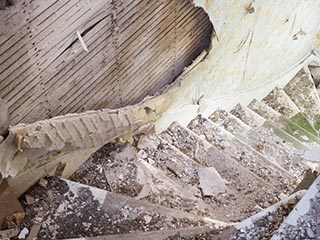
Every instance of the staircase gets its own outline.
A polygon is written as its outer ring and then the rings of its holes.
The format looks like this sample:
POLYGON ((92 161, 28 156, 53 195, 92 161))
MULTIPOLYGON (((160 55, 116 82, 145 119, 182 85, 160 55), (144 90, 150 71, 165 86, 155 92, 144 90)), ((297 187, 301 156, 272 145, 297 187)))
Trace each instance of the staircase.
POLYGON ((144 136, 136 136, 129 142, 123 143, 119 142, 109 143, 97 152, 67 180, 57 176, 43 179, 20 198, 28 217, 20 227, 29 229, 28 238, 36 237, 40 239, 125 239, 129 240, 156 239, 307 239, 320 239, 320 181, 315 171, 319 164, 312 155, 319 148, 320 102, 315 86, 310 75, 303 70, 282 89, 276 88, 260 101, 255 99, 247 106, 237 105, 231 110, 218 109, 208 118, 198 115, 185 127, 176 122, 172 123, 170 127, 161 133, 144 136))

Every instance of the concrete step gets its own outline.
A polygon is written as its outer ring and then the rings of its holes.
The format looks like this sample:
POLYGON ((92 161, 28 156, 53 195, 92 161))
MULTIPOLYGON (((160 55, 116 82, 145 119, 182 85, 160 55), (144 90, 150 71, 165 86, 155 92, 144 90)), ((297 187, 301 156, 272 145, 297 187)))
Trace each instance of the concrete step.
POLYGON ((160 137, 154 134, 143 137, 140 139, 137 145, 138 153, 139 157, 144 160, 166 173, 166 175, 178 181, 181 181, 188 185, 192 186, 199 183, 197 170, 201 165, 180 151, 160 137))
POLYGON ((35 237, 39 239, 54 239, 77 238, 84 236, 91 237, 116 234, 123 234, 135 232, 143 232, 205 226, 210 226, 216 228, 225 227, 224 223, 207 218, 197 216, 157 205, 144 201, 121 195, 67 180, 55 178, 49 178, 41 181, 27 192, 28 201, 23 201, 29 221, 25 223, 26 228, 31 229, 33 225, 38 225, 40 229, 35 237), (32 198, 33 202, 29 199, 32 198))
POLYGON ((277 189, 260 178, 242 165, 237 161, 232 159, 205 140, 190 130, 181 126, 177 123, 173 123, 168 129, 161 134, 161 137, 187 155, 204 166, 214 167, 216 170, 227 183, 227 190, 226 194, 221 194, 216 198, 214 202, 219 202, 223 208, 226 216, 233 221, 239 221, 245 216, 249 216, 251 212, 255 212, 257 205, 263 207, 277 200, 278 193, 277 189))
MULTIPOLYGON (((90 175, 90 172, 96 175, 96 179, 99 183, 104 182, 107 187, 106 190, 138 199, 142 199, 158 205, 164 206, 199 215, 214 217, 214 210, 204 202, 198 189, 194 189, 190 190, 189 186, 178 178, 172 178, 168 171, 163 168, 159 168, 151 162, 152 156, 151 154, 144 159, 141 158, 134 147, 128 143, 125 144, 118 146, 117 150, 112 151, 104 157, 100 167, 101 171, 96 172, 92 172, 93 169, 85 169, 86 176, 84 176, 78 170, 75 174, 83 177, 90 175)), ((150 137, 147 141, 149 145, 153 144, 150 137)), ((162 163, 166 161, 164 154, 162 160, 162 163)), ((95 164, 87 164, 91 166, 95 164)))
MULTIPOLYGON (((250 113, 250 121, 248 117, 247 120, 251 122, 252 126, 251 126, 244 122, 239 119, 232 114, 225 111, 218 110, 210 116, 210 120, 216 124, 222 127, 236 137, 237 137, 238 141, 244 142, 246 146, 245 148, 252 152, 252 154, 256 155, 260 161, 262 165, 269 165, 262 162, 271 160, 271 162, 277 166, 273 166, 279 169, 279 162, 281 162, 281 154, 276 155, 277 160, 275 157, 275 152, 273 152, 273 157, 272 154, 266 155, 263 160, 260 154, 268 152, 264 150, 268 147, 268 141, 264 139, 260 133, 255 130, 255 127, 262 125, 265 120, 262 118, 258 118, 252 115, 256 113, 250 113), (251 148, 247 149, 249 145, 251 148)), ((284 168, 281 167, 279 170, 283 171, 284 168)), ((284 176, 289 173, 283 172, 284 176)), ((272 147, 270 143, 269 145, 270 149, 272 147)), ((276 150, 274 146, 272 150, 276 150)), ((244 114, 241 115, 244 116, 244 114)))
POLYGON ((224 153, 233 159, 237 161, 243 166, 279 190, 283 190, 290 191, 294 179, 288 172, 278 165, 266 158, 260 153, 245 143, 243 139, 246 135, 246 131, 236 131, 241 128, 238 126, 243 124, 241 121, 230 114, 226 112, 218 111, 214 114, 217 118, 213 119, 221 125, 216 124, 212 121, 199 116, 192 121, 188 126, 196 134, 205 136, 206 140, 222 151, 224 153), (225 129, 230 129, 237 137, 233 135, 225 129))
POLYGON ((243 122, 253 128, 258 132, 265 137, 271 142, 278 144, 278 145, 282 143, 284 145, 289 149, 294 149, 294 150, 298 149, 300 150, 309 149, 309 147, 297 139, 278 127, 271 123, 269 121, 247 107, 246 106, 242 106, 238 104, 233 108, 230 112, 238 118, 243 122))
POLYGON ((257 113, 271 123, 277 127, 283 130, 304 144, 310 147, 314 146, 320 142, 320 140, 316 137, 295 123, 287 119, 277 112, 260 101, 254 100, 248 105, 249 108, 257 113))
POLYGON ((297 239, 319 239, 320 235, 320 175, 314 182, 307 192, 291 212, 281 225, 277 231, 271 239, 274 240, 297 239))
POLYGON ((307 131, 317 137, 318 137, 318 131, 313 127, 313 123, 310 123, 304 113, 301 113, 299 108, 296 105, 284 91, 284 90, 277 88, 276 88, 268 94, 262 101, 264 103, 268 106, 272 108, 276 111, 281 114, 286 118, 295 123, 306 130, 307 131))
MULTIPOLYGON (((283 221, 293 209, 294 207, 303 196, 307 190, 302 190, 291 195, 283 199, 277 203, 266 209, 265 209, 258 213, 243 221, 228 229, 223 230, 221 234, 217 235, 221 238, 218 239, 233 240, 243 239, 247 240, 266 239, 266 240, 271 238, 275 232, 283 222, 283 221)), ((284 238, 287 239, 295 239, 293 238, 284 238)), ((303 237, 299 239, 304 239, 303 237)))
POLYGON ((313 81, 311 74, 303 69, 284 87, 284 90, 287 94, 298 107, 300 110, 309 121, 313 125, 316 130, 320 130, 320 99, 313 81))
MULTIPOLYGON (((274 149, 274 156, 280 156, 283 152, 286 158, 278 158, 281 159, 287 159, 282 167, 289 171, 289 172, 299 180, 302 180, 303 176, 303 172, 308 168, 317 169, 318 167, 316 163, 307 156, 311 152, 319 145, 317 145, 314 147, 310 146, 310 148, 289 134, 285 131, 277 127, 271 123, 264 119, 258 114, 246 107, 238 105, 231 112, 235 114, 240 120, 252 126, 254 130, 257 134, 251 134, 253 140, 256 136, 260 136, 268 142, 276 146, 274 149), (258 121, 254 122, 253 118, 254 119, 258 119, 258 121)), ((312 159, 314 155, 312 152, 312 159)), ((272 154, 272 151, 269 153, 272 154)))

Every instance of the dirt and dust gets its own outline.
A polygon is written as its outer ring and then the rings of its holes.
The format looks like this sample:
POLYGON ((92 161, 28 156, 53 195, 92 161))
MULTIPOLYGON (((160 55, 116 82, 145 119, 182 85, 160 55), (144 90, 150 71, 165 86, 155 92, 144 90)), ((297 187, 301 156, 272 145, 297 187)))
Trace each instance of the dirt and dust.
POLYGON ((55 178, 48 178, 46 186, 35 185, 26 193, 34 198, 34 203, 29 205, 24 195, 21 200, 26 211, 27 215, 26 221, 20 226, 21 229, 26 228, 30 230, 35 224, 40 226, 37 236, 38 239, 57 239, 72 238, 86 236, 98 236, 139 231, 144 232, 165 229, 170 229, 199 226, 205 224, 199 220, 195 221, 188 218, 176 218, 148 208, 146 204, 139 206, 135 203, 131 203, 120 198, 114 202, 107 201, 102 204, 94 190, 87 187, 78 187, 75 193, 65 181, 55 178))
POLYGON ((276 200, 276 191, 271 186, 260 180, 248 170, 235 161, 227 157, 207 142, 193 134, 176 123, 174 123, 164 132, 161 135, 166 141, 174 145, 176 148, 184 150, 185 154, 192 158, 197 162, 203 162, 203 164, 214 167, 225 181, 226 183, 227 189, 225 193, 219 194, 215 197, 207 197, 203 199, 208 203, 206 204, 212 205, 217 212, 231 221, 240 221, 255 213, 256 209, 255 206, 258 205, 265 208, 266 203, 273 204, 276 200))

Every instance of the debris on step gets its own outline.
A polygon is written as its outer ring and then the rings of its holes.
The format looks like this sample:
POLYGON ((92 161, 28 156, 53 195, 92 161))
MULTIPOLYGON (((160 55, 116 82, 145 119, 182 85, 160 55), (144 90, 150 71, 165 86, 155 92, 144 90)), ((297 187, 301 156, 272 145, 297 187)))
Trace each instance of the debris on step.
POLYGON ((173 146, 158 136, 156 135, 149 135, 141 138, 137 146, 139 150, 138 154, 140 158, 144 159, 146 161, 157 168, 160 169, 172 178, 179 179, 184 182, 190 185, 194 185, 199 183, 197 172, 198 164, 173 146))
POLYGON ((0 230, 3 229, 13 228, 17 227, 24 218, 25 216, 25 212, 23 208, 17 198, 14 194, 11 189, 6 182, 7 181, 3 181, 0 185, 0 230))
POLYGON ((135 149, 131 145, 127 143, 123 147, 119 148, 119 151, 114 151, 110 153, 110 156, 104 164, 104 172, 108 183, 112 192, 125 194, 125 195, 133 197, 137 196, 141 191, 143 187, 143 183, 139 181, 138 177, 139 171, 138 166, 138 158, 135 149))
POLYGON ((312 77, 309 72, 306 72, 303 68, 284 88, 284 90, 287 94, 298 107, 300 110, 312 124, 315 129, 318 130, 320 129, 320 99, 313 81, 312 77))
POLYGON ((239 122, 240 120, 230 116, 225 112, 216 112, 216 122, 219 122, 220 127, 215 123, 207 119, 203 118, 199 115, 195 119, 191 121, 188 127, 193 131, 199 135, 204 135, 207 140, 227 155, 237 161, 243 166, 258 176, 265 180, 265 181, 278 189, 286 189, 290 192, 290 188, 288 188, 293 180, 289 173, 282 168, 277 164, 273 163, 258 152, 243 142, 244 137, 241 137, 245 134, 234 131, 239 138, 235 137, 223 128, 230 129, 241 129, 239 122), (223 114, 223 119, 219 118, 223 114), (219 147, 223 145, 223 148, 219 147))
POLYGON ((285 117, 289 119, 300 112, 299 108, 297 107, 283 90, 276 87, 276 88, 271 91, 262 101, 264 103, 275 110, 281 114, 285 117))
POLYGON ((79 169, 77 169, 69 179, 72 181, 78 182, 87 185, 105 190, 111 191, 108 181, 106 177, 107 164, 110 158, 110 152, 121 152, 124 145, 117 142, 111 142, 106 144, 101 148, 93 154, 92 154, 90 158, 81 165, 79 169))
POLYGON ((305 144, 310 147, 315 146, 318 142, 319 144, 319 139, 315 136, 298 125, 287 119, 277 112, 260 101, 254 100, 247 106, 251 109, 279 128, 283 130, 305 144))
POLYGON ((265 119, 259 115, 248 108, 241 105, 242 104, 237 104, 234 108, 230 110, 230 113, 236 117, 249 126, 253 128, 257 128, 263 125, 265 121, 265 119))
POLYGON ((257 240, 255 239, 264 240, 268 240, 272 237, 274 233, 282 223, 298 202, 304 195, 306 193, 306 189, 301 191, 297 192, 269 207, 243 221, 231 228, 223 231, 218 239, 231 240, 237 240, 241 239, 246 240, 257 240))
POLYGON ((36 185, 30 189, 27 193, 35 199, 35 203, 31 206, 27 204, 25 200, 22 200, 27 214, 27 221, 20 225, 21 229, 25 228, 30 229, 35 225, 41 225, 39 232, 38 230, 37 238, 42 239, 54 239, 75 238, 85 236, 90 237, 117 234, 130 233, 134 231, 142 232, 204 226, 206 224, 209 226, 229 226, 221 222, 197 216, 146 202, 106 191, 66 180, 51 177, 47 179, 48 183, 46 188, 36 185))
POLYGON ((238 109, 230 112, 246 124, 252 127, 257 132, 266 139, 270 142, 274 143, 284 150, 293 153, 297 151, 296 149, 310 149, 295 138, 290 135, 281 129, 273 125, 257 113, 246 107, 242 106, 238 104, 234 109, 238 109), (238 112, 239 108, 241 110, 238 112))
POLYGON ((173 144, 178 150, 183 149, 185 154, 197 162, 202 162, 209 167, 214 167, 226 182, 227 190, 225 194, 219 194, 218 197, 204 199, 214 206, 214 209, 226 216, 229 220, 234 222, 242 220, 256 212, 254 208, 257 204, 261 206, 267 201, 276 202, 277 200, 278 191, 273 187, 241 165, 237 161, 233 160, 224 154, 212 145, 201 138, 190 130, 181 126, 177 123, 173 123, 167 130, 161 133, 161 137, 165 139, 168 143, 173 144))
POLYGON ((198 169, 199 181, 199 186, 202 191, 203 196, 216 196, 220 193, 224 193, 226 190, 226 185, 224 180, 216 170, 214 167, 208 167, 206 168, 200 168, 198 169))
POLYGON ((268 106, 272 108, 276 111, 283 115, 284 117, 300 126, 301 127, 315 136, 318 137, 318 133, 316 129, 314 128, 313 124, 310 123, 304 114, 305 113, 301 113, 299 109, 286 93, 281 89, 276 88, 268 94, 262 101, 264 103, 268 106))
POLYGON ((29 231, 27 228, 23 228, 19 234, 18 237, 18 239, 26 239, 27 235, 28 237, 29 231))
POLYGON ((320 176, 319 175, 307 192, 299 202, 290 213, 288 217, 284 221, 272 238, 272 240, 282 240, 291 239, 295 240, 306 239, 319 239, 320 233, 320 176))
POLYGON ((285 169, 293 175, 297 180, 301 180, 303 177, 303 172, 308 168, 313 166, 308 160, 303 158, 301 154, 304 150, 308 150, 309 148, 287 133, 266 121, 262 118, 261 122, 261 116, 246 107, 240 105, 236 105, 238 106, 232 110, 233 115, 238 116, 240 120, 249 125, 253 128, 248 132, 248 136, 246 139, 252 147, 254 141, 258 142, 260 139, 264 144, 264 153, 269 159, 273 159, 281 165, 285 169), (255 121, 251 119, 259 119, 259 121, 255 121), (241 114, 237 114, 239 109, 241 114))
POLYGON ((216 218, 222 220, 226 221, 226 218, 222 218, 216 215, 212 207, 199 198, 194 190, 180 182, 171 179, 158 169, 152 166, 142 159, 139 163, 142 170, 146 175, 141 176, 140 179, 144 179, 145 183, 144 186, 146 186, 151 190, 147 196, 142 195, 144 194, 140 194, 135 198, 146 200, 152 203, 195 214, 199 216, 208 216, 216 218))
MULTIPOLYGON (((205 168, 197 162, 191 159, 187 156, 181 153, 180 151, 158 136, 153 135, 141 139, 137 147, 141 149, 140 151, 145 151, 149 157, 148 158, 152 159, 154 162, 153 166, 163 170, 169 176, 177 181, 182 180, 174 174, 167 170, 167 167, 171 165, 173 162, 184 166, 185 171, 181 172, 184 176, 191 178, 187 181, 188 187, 188 192, 194 192, 195 196, 202 199, 202 195, 199 189, 199 183, 198 168, 205 168)), ((225 216, 225 206, 220 205, 227 205, 231 204, 230 199, 234 200, 232 196, 233 193, 236 194, 236 191, 228 189, 227 193, 220 194, 214 198, 218 201, 209 201, 208 196, 204 198, 205 202, 214 209, 214 216, 222 220, 227 220, 236 221, 240 218, 233 219, 228 216, 225 216)), ((199 208, 196 204, 193 208, 195 209, 199 208)), ((224 178, 224 180, 224 185, 226 182, 224 178)), ((202 215, 204 213, 198 212, 202 215)), ((245 198, 244 201, 248 201, 245 198)))
POLYGON ((218 108, 209 118, 210 120, 219 126, 222 126, 226 130, 233 134, 233 135, 238 136, 244 133, 249 131, 251 128, 251 127, 238 120, 238 119, 230 114, 224 110, 219 110, 218 108))
MULTIPOLYGON (((74 175, 71 179, 87 183, 95 183, 91 185, 112 192, 149 201, 153 203, 205 216, 214 216, 214 212, 211 206, 206 205, 201 198, 195 196, 201 196, 200 191, 196 188, 191 189, 178 177, 172 179, 172 171, 176 165, 168 163, 165 164, 166 159, 163 154, 159 155, 160 163, 157 158, 153 160, 159 164, 152 164, 147 162, 153 159, 152 155, 148 156, 150 152, 146 150, 148 154, 146 159, 139 159, 139 154, 135 148, 128 143, 122 144, 118 144, 114 143, 112 146, 108 145, 102 148, 89 159, 74 175), (172 170, 163 170, 166 164, 172 170), (96 175, 93 181, 89 178, 96 175), (98 165, 99 171, 95 171, 98 165), (80 180, 81 176, 85 180, 80 180), (105 186, 101 185, 105 182, 105 186)), ((148 140, 149 146, 153 145, 148 140)), ((185 180, 190 176, 187 174, 185 180)), ((180 166, 181 170, 184 166, 180 166)), ((186 173, 183 169, 182 173, 186 173)), ((196 175, 196 170, 192 170, 194 171, 196 175)))

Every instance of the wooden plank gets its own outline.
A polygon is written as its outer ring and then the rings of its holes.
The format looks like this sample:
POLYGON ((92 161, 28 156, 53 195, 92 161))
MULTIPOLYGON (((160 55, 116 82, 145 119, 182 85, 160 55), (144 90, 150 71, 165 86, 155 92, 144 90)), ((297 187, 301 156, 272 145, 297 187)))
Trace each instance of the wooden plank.
MULTIPOLYGON (((154 30, 149 34, 155 36, 154 38, 148 37, 146 43, 142 42, 139 44, 133 44, 133 46, 136 45, 136 51, 131 51, 131 46, 129 46, 127 52, 135 54, 132 56, 125 54, 123 59, 129 59, 134 64, 128 65, 128 62, 121 64, 125 66, 130 65, 129 66, 129 70, 134 72, 127 72, 126 75, 132 75, 138 71, 138 72, 142 70, 145 71, 142 64, 143 63, 147 64, 149 59, 149 62, 154 61, 160 63, 156 59, 160 57, 161 49, 158 49, 156 46, 152 45, 155 42, 159 42, 159 41, 163 44, 167 45, 167 42, 158 40, 172 34, 172 33, 173 25, 169 28, 166 26, 164 27, 165 31, 160 33, 160 35, 154 35, 156 32, 156 28, 151 29, 154 30), (137 55, 138 57, 142 50, 148 51, 146 50, 153 50, 153 56, 152 54, 153 59, 150 59, 146 56, 142 56, 142 59, 134 59, 137 55), (137 67, 135 64, 138 64, 137 67)), ((104 85, 103 90, 100 95, 102 97, 106 94, 108 94, 108 88, 113 88, 117 83, 111 85, 111 87, 109 83, 104 85)), ((94 96, 97 97, 97 92, 88 92, 88 95, 86 94, 87 99, 94 96)), ((118 78, 126 78, 121 74, 122 70, 120 67, 118 78)), ((174 19, 168 23, 172 24, 174 23, 174 19)), ((110 99, 117 99, 112 95, 113 97, 110 99)), ((186 16, 182 15, 181 18, 186 16)), ((125 79, 121 80, 125 82, 125 79)), ((114 94, 118 94, 115 91, 114 94)), ((190 13, 189 11, 185 13, 190 13)), ((72 109, 68 111, 73 111, 72 109)))
MULTIPOLYGON (((27 77, 23 79, 23 82, 19 84, 21 92, 11 91, 9 95, 14 97, 12 98, 6 96, 3 98, 8 99, 9 103, 15 103, 15 99, 19 99, 19 94, 23 94, 25 96, 30 96, 34 93, 31 91, 33 87, 38 85, 40 78, 34 78, 36 77, 43 72, 44 72, 42 76, 39 77, 45 78, 52 74, 55 69, 55 65, 50 65, 60 54, 62 50, 58 51, 59 44, 55 44, 47 53, 48 54, 43 55, 42 64, 32 62, 29 64, 36 64, 39 68, 33 68, 31 73, 27 77)), ((59 41, 60 45, 65 46, 62 48, 66 48, 74 38, 75 30, 85 21, 80 19, 82 17, 74 16, 75 19, 72 20, 76 22, 72 26, 68 27, 62 32, 60 36, 51 41, 59 41), (62 36, 67 36, 67 41, 63 41, 66 37, 62 36)), ((84 14, 84 19, 87 14, 88 18, 92 14, 91 11, 83 10, 84 14)), ((99 9, 98 5, 94 8, 91 6, 92 12, 99 9)), ((16 75, 20 71, 15 71, 16 75)), ((21 79, 21 75, 18 75, 19 79, 21 79)), ((31 69, 26 69, 29 70, 31 69)))

